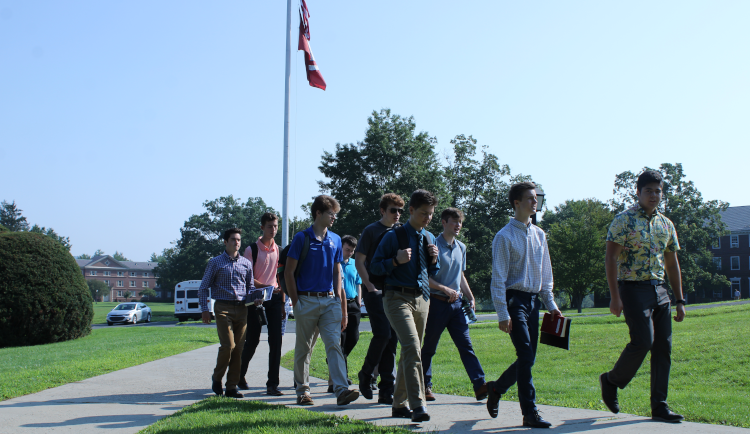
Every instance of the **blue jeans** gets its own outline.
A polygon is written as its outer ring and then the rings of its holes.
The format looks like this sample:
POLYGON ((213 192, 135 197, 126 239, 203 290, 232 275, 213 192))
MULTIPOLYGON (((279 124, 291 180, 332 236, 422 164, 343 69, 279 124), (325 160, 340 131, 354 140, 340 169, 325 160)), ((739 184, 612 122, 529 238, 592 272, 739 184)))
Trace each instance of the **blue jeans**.
POLYGON ((494 387, 495 391, 501 394, 505 394, 511 386, 517 382, 518 386, 519 403, 523 414, 526 415, 536 410, 535 401, 535 388, 533 382, 531 370, 535 362, 539 332, 539 312, 540 302, 538 295, 509 289, 506 293, 506 299, 512 327, 510 334, 511 339, 516 351, 517 358, 497 380, 494 387))
POLYGON ((464 367, 473 385, 475 391, 485 383, 485 375, 480 363, 474 352, 469 333, 469 328, 461 306, 461 298, 451 303, 431 297, 429 312, 421 355, 424 370, 425 385, 432 388, 432 359, 435 354, 442 333, 447 328, 450 335, 459 352, 464 367))

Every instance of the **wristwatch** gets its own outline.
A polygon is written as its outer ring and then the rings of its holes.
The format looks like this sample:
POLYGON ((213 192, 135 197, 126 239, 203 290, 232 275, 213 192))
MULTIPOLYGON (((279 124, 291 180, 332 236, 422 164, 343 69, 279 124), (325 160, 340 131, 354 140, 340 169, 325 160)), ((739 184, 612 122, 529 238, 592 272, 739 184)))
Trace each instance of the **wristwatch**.
POLYGON ((684 299, 680 299, 675 301, 675 305, 680 304, 686 305, 687 304, 685 300, 684 299))

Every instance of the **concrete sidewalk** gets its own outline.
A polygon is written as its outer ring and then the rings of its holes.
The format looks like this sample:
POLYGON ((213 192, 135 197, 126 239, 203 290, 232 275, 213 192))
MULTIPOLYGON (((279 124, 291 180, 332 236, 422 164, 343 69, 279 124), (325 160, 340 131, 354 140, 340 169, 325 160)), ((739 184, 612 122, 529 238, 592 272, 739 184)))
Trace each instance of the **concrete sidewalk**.
MULTIPOLYGON (((211 395, 209 378, 214 367, 218 345, 207 347, 33 394, 0 402, 0 433, 91 433, 105 431, 112 434, 135 433, 165 416, 211 395)), ((316 405, 304 408, 369 421, 379 425, 405 425, 414 431, 425 432, 436 431, 457 433, 496 433, 531 429, 522 427, 520 411, 517 402, 500 401, 500 416, 496 419, 489 418, 484 402, 477 402, 472 398, 442 395, 427 407, 433 420, 420 425, 411 424, 407 419, 390 419, 391 407, 361 398, 348 406, 336 407, 334 395, 325 393, 328 384, 323 380, 311 378, 312 396, 316 405)), ((631 433, 750 433, 747 429, 695 423, 669 424, 653 422, 647 418, 623 414, 614 415, 606 412, 547 406, 539 406, 543 416, 554 424, 552 430, 561 433, 596 432, 631 433)), ((259 400, 296 407, 291 370, 281 369, 281 389, 286 395, 279 398, 265 395, 268 360, 267 334, 263 334, 247 377, 252 389, 245 393, 246 399, 259 400)), ((293 351, 295 334, 286 334, 281 351, 293 351)))

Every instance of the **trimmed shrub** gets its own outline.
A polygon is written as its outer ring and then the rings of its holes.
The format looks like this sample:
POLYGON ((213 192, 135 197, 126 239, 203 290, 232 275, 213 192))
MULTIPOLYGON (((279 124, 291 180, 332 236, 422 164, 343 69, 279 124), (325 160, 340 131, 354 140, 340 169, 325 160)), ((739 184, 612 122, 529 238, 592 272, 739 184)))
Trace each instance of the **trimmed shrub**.
POLYGON ((28 232, 0 232, 0 317, 0 347, 35 345, 75 339, 90 334, 93 316, 92 298, 84 278, 74 258, 64 246, 47 236, 28 232))
POLYGON ((0 233, 9 232, 9 229, 3 225, 0 224, 0 233))

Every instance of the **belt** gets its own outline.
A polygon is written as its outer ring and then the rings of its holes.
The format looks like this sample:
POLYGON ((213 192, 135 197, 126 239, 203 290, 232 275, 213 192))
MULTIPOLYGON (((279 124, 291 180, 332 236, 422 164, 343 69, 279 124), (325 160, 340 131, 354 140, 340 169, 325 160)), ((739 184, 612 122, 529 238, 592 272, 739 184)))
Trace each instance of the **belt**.
POLYGON ((356 298, 350 298, 352 299, 347 299, 348 304, 349 303, 354 302, 356 302, 356 298))
POLYGON ((245 306, 245 302, 244 301, 230 300, 222 300, 218 299, 220 300, 215 300, 216 303, 220 303, 227 304, 235 306, 245 306))
POLYGON ((385 288, 386 290, 397 291, 403 293, 414 294, 412 295, 420 296, 422 295, 422 291, 418 288, 390 285, 386 285, 385 288))
POLYGON ((334 297, 333 292, 310 291, 298 291, 297 294, 298 296, 302 295, 316 297, 334 297))
MULTIPOLYGON (((450 303, 450 298, 446 296, 443 296, 435 294, 430 294, 430 297, 435 298, 444 302, 450 303)), ((459 297, 454 301, 459 301, 461 300, 461 296, 459 293, 459 297)))
POLYGON ((665 282, 663 281, 652 279, 653 280, 633 281, 619 281, 624 285, 642 285, 659 286, 664 285, 665 282))

